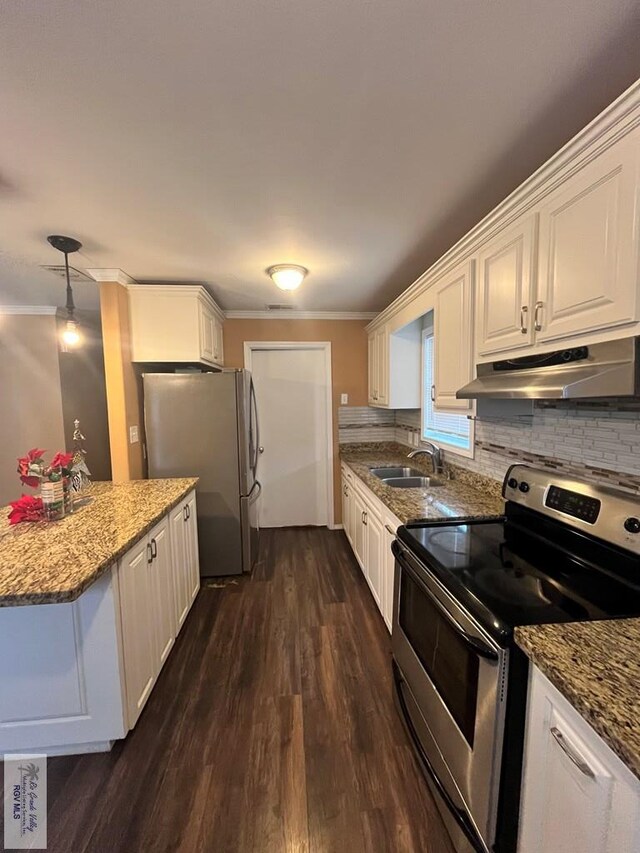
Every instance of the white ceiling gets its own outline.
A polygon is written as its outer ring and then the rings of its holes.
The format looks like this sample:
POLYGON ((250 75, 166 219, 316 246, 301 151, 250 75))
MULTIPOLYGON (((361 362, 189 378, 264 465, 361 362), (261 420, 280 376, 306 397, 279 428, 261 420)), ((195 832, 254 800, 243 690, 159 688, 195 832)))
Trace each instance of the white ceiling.
MULTIPOLYGON (((205 281, 224 308, 249 309, 287 299, 264 276, 266 266, 289 261, 307 266, 312 272, 292 301, 300 308, 323 310, 380 309, 640 73, 637 52, 640 25, 637 0, 281 0, 111 0, 107 2, 43 1, 3 4, 0 43, 0 303, 37 303, 63 296, 63 282, 29 267, 61 260, 45 241, 47 233, 69 233, 85 243, 76 267, 119 267, 138 280, 205 281)), ((96 304, 96 286, 91 284, 75 288, 80 305, 96 304)))

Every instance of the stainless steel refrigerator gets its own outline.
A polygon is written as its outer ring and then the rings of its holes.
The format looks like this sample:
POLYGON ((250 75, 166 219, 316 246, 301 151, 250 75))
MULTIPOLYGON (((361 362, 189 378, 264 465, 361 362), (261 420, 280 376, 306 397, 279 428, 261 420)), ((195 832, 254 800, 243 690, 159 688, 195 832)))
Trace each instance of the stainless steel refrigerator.
POLYGON ((201 576, 235 575, 250 571, 256 559, 259 538, 258 503, 261 487, 256 477, 259 448, 257 408, 252 378, 247 370, 231 370, 218 373, 169 374, 149 373, 144 375, 144 412, 149 474, 153 478, 196 476, 200 478, 197 490, 198 530, 201 576))

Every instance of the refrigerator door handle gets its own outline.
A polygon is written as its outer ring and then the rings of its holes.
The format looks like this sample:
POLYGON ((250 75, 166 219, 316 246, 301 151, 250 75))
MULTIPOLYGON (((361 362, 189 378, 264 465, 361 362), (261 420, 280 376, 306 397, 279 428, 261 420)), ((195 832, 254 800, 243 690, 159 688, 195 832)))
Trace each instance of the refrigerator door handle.
POLYGON ((260 482, 256 480, 247 497, 252 504, 256 500, 257 500, 260 495, 262 491, 262 486, 260 482), (256 493, 254 496, 254 491, 256 493))

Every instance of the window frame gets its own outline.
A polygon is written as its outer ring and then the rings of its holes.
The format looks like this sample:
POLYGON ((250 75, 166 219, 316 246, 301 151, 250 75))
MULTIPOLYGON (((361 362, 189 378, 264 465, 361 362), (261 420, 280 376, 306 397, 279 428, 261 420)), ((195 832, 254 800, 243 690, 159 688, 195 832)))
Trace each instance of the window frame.
MULTIPOLYGON (((429 327, 423 328, 421 338, 421 348, 420 352, 421 364, 421 412, 420 445, 429 442, 434 442, 443 450, 470 459, 475 459, 475 418, 469 418, 469 448, 463 448, 434 435, 432 439, 425 435, 426 427, 426 413, 425 409, 426 397, 425 366, 425 343, 427 338, 433 338, 435 348, 435 329, 433 324, 429 327)), ((468 418, 466 414, 455 412, 448 413, 463 418, 468 418)), ((433 361, 435 364, 435 351, 433 361)))

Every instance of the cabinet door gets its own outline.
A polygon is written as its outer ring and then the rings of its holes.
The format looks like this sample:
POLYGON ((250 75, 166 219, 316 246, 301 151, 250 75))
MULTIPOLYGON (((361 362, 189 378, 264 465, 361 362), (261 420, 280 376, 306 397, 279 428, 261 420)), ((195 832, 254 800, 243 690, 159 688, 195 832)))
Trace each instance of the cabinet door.
POLYGON ((640 838, 640 783, 581 716, 534 666, 531 674, 528 706, 518 853, 619 853, 638 849, 640 838))
POLYGON ((351 532, 350 528, 351 524, 350 515, 351 515, 350 510, 351 509, 349 497, 349 485, 343 474, 341 479, 342 497, 342 518, 343 528, 349 541, 351 541, 351 532))
POLYGON ((213 321, 214 331, 214 360, 218 365, 222 366, 224 363, 223 330, 222 323, 215 317, 213 321))
POLYGON ((376 331, 375 336, 375 348, 376 350, 375 363, 377 374, 376 386, 377 392, 376 401, 378 405, 388 405, 389 397, 389 341, 386 327, 376 331))
POLYGON ((640 239, 637 218, 639 184, 638 169, 640 158, 640 128, 599 156, 566 181, 543 202, 540 213, 540 235, 537 339, 543 341, 630 322, 637 318, 638 263, 640 239))
POLYGON ((190 588, 186 542, 186 511, 184 501, 171 511, 170 516, 174 597, 174 609, 176 628, 177 633, 185 621, 190 605, 190 588))
POLYGON ((185 500, 186 516, 185 534, 187 561, 188 571, 187 569, 189 598, 190 603, 195 599, 200 587, 199 555, 198 548, 196 502, 195 492, 191 492, 185 500))
POLYGON ((531 214, 497 235, 483 247, 478 256, 478 274, 476 307, 477 349, 479 355, 486 355, 531 346, 534 334, 533 323, 535 311, 533 305, 537 218, 536 214, 531 214))
POLYGON ((368 335, 368 399, 370 405, 375 405, 377 401, 377 377, 378 379, 377 360, 376 333, 374 332, 368 335))
POLYGON ((200 350, 201 358, 211 362, 215 361, 215 321, 213 316, 209 310, 201 303, 199 303, 200 344, 200 350))
POLYGON ((154 600, 151 574, 152 558, 148 541, 146 537, 131 548, 121 559, 119 567, 120 609, 121 607, 123 652, 127 705, 128 724, 131 729, 137 720, 152 689, 156 676, 154 630, 154 600))
POLYGON ((353 504, 354 518, 353 524, 354 532, 352 545, 353 545, 355 555, 364 571, 366 563, 366 551, 365 528, 364 521, 365 505, 364 501, 359 492, 354 491, 354 500, 353 504))
POLYGON ((365 551, 366 558, 365 569, 365 574, 374 598, 378 606, 382 611, 382 569, 383 547, 383 525, 378 516, 373 513, 369 507, 365 507, 364 514, 364 522, 366 542, 365 551))
POLYGON ((382 583, 382 594, 381 598, 382 608, 382 616, 390 632, 392 628, 393 614, 393 604, 395 569, 395 559, 393 554, 391 548, 399 522, 394 516, 388 515, 383 519, 384 523, 383 532, 382 583))
POLYGON ((174 643, 177 627, 174 585, 173 557, 170 539, 169 526, 169 518, 167 516, 153 528, 149 535, 152 556, 151 573, 153 588, 155 634, 155 668, 158 673, 169 654, 174 643))
POLYGON ((467 261, 459 266, 440 283, 436 285, 434 320, 434 396, 435 408, 443 410, 468 410, 472 404, 470 400, 460 400, 456 398, 456 392, 472 379, 472 329, 471 324, 473 289, 473 261, 467 261))

